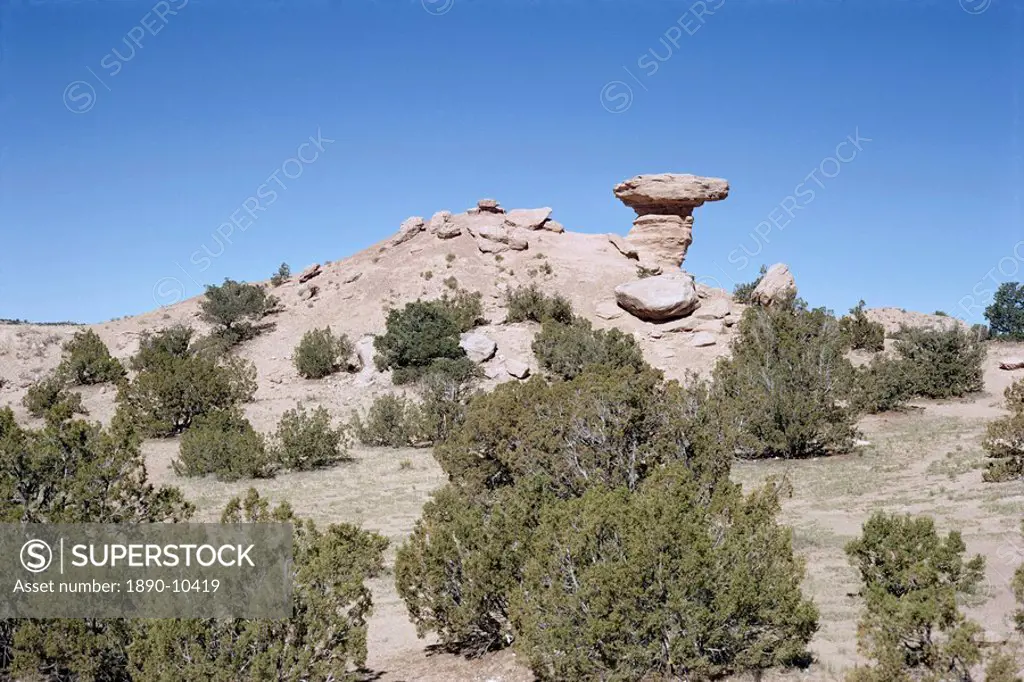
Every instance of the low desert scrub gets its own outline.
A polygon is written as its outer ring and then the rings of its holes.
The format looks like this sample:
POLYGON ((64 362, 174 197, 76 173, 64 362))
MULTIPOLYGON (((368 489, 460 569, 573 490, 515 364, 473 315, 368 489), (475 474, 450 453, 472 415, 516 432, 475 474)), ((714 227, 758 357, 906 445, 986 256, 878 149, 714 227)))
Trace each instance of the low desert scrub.
POLYGON ((877 511, 864 525, 862 536, 847 545, 846 552, 861 576, 865 606, 858 628, 858 647, 863 656, 872 661, 870 666, 858 666, 846 678, 851 682, 882 682, 917 679, 942 680, 971 680, 971 670, 982 662, 983 630, 979 625, 965 618, 958 608, 958 598, 976 593, 984 578, 984 559, 979 554, 965 561, 966 547, 959 533, 952 530, 945 538, 940 537, 931 518, 891 515, 877 511))
POLYGON ((320 379, 335 373, 346 367, 351 367, 349 361, 355 347, 345 334, 335 336, 327 326, 323 329, 314 329, 306 332, 293 353, 293 362, 300 376, 309 379, 320 379))
POLYGON ((177 326, 142 336, 139 350, 130 363, 136 374, 132 381, 121 386, 117 400, 127 418, 141 429, 144 435, 155 437, 171 436, 187 430, 195 419, 251 400, 256 390, 256 371, 252 364, 237 358, 218 355, 213 349, 193 341, 193 329, 186 327, 177 326))
POLYGON ((202 319, 214 325, 214 334, 224 340, 229 347, 250 339, 271 328, 273 324, 261 323, 262 319, 276 310, 279 301, 260 286, 226 279, 222 285, 208 285, 203 299, 200 303, 202 319))
POLYGON ((1024 477, 1024 380, 1018 380, 1005 390, 1006 406, 1012 414, 990 422, 983 445, 990 459, 984 479, 991 482, 1011 480, 1024 477))
POLYGON ((423 441, 421 413, 417 405, 406 398, 389 393, 376 398, 363 416, 353 412, 349 428, 354 437, 363 445, 381 447, 403 447, 416 445, 423 441))
POLYGON ((559 294, 551 296, 545 295, 535 284, 507 291, 505 302, 507 309, 507 321, 511 323, 528 321, 541 322, 548 320, 564 323, 568 323, 575 319, 571 303, 559 294))
POLYGON ((536 335, 532 343, 532 350, 540 366, 555 376, 568 380, 577 377, 587 366, 596 364, 614 368, 628 366, 640 370, 645 364, 641 350, 632 335, 614 328, 607 330, 595 330, 589 321, 583 318, 577 318, 568 323, 561 323, 549 318, 542 325, 541 331, 536 335))
POLYGON ((471 654, 512 646, 539 679, 712 679, 805 662, 807 644, 817 628, 817 609, 799 591, 804 567, 793 553, 789 531, 777 524, 779 488, 773 483, 746 495, 728 478, 733 444, 717 439, 697 407, 705 395, 688 391, 650 368, 592 366, 572 380, 549 382, 540 377, 504 385, 470 402, 465 421, 434 451, 451 482, 429 501, 409 540, 398 551, 395 568, 396 586, 420 634, 435 633, 445 649, 471 654))
POLYGON ((883 325, 879 323, 870 321, 865 314, 865 303, 862 299, 855 307, 851 308, 849 314, 839 320, 840 330, 848 347, 857 350, 865 350, 875 352, 883 350, 885 333, 883 325))
POLYGON ((436 360, 464 358, 465 352, 459 344, 461 334, 483 322, 480 292, 458 291, 447 293, 440 299, 428 301, 419 300, 408 303, 401 309, 388 310, 386 322, 386 334, 374 338, 375 364, 380 371, 393 370, 393 380, 396 385, 418 381, 436 360))
POLYGON ((351 458, 348 451, 348 444, 343 427, 332 428, 330 415, 324 407, 320 406, 310 413, 300 406, 297 408, 285 412, 279 423, 270 447, 271 456, 276 463, 285 468, 294 471, 304 471, 328 467, 351 458))
POLYGON ((75 414, 88 414, 82 403, 81 395, 68 391, 62 378, 56 374, 52 374, 37 381, 30 386, 21 402, 30 414, 38 418, 45 418, 63 421, 70 418, 75 414))
POLYGON ((739 439, 738 455, 745 458, 783 457, 794 458, 849 451, 856 434, 853 411, 845 404, 853 368, 844 355, 844 343, 837 320, 825 308, 810 309, 799 299, 788 304, 763 308, 756 305, 745 310, 738 326, 739 334, 733 342, 731 356, 720 359, 714 370, 712 394, 716 417, 723 430, 735 429, 739 439))
POLYGON ((250 422, 236 410, 222 410, 199 417, 181 438, 178 458, 172 464, 175 473, 182 476, 202 476, 213 473, 220 481, 273 477, 276 467, 268 451, 264 437, 255 431, 250 422))
POLYGON ((986 349, 976 334, 958 326, 948 330, 902 328, 895 345, 895 356, 876 356, 870 364, 857 369, 854 375, 851 404, 858 412, 874 413, 897 409, 914 397, 945 398, 960 397, 980 391, 983 387, 983 363, 986 349))
POLYGON ((89 385, 120 381, 125 375, 125 369, 119 361, 111 356, 107 347, 93 330, 78 331, 62 348, 62 358, 57 371, 70 385, 89 385))

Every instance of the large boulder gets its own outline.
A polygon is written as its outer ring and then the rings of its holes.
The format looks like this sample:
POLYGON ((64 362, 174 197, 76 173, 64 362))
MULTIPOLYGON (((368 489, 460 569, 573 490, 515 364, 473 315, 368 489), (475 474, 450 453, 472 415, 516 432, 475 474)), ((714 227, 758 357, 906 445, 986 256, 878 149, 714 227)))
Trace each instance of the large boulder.
POLYGON ((649 214, 674 215, 684 216, 690 214, 693 208, 703 205, 706 201, 716 201, 725 199, 729 192, 729 183, 723 179, 684 174, 663 173, 657 174, 639 175, 616 185, 613 192, 622 202, 635 210, 638 216, 649 214))
POLYGON ((763 306, 770 306, 784 301, 796 295, 797 291, 795 280, 787 265, 783 263, 778 263, 771 266, 761 278, 751 295, 751 301, 763 306))
POLYGON ((401 225, 397 234, 390 241, 391 246, 396 246, 410 240, 418 234, 426 229, 426 224, 423 218, 418 216, 414 216, 406 219, 401 225))
POLYGON ((505 223, 512 228, 518 228, 530 230, 534 230, 541 229, 544 224, 550 217, 552 212, 551 208, 546 207, 534 209, 515 209, 508 212, 505 216, 505 223))
POLYGON ((485 362, 493 358, 497 350, 497 345, 494 340, 478 332, 467 332, 461 334, 459 345, 465 351, 468 358, 474 362, 481 363, 485 362))
POLYGON ((615 287, 616 301, 620 307, 641 320, 658 322, 676 319, 688 315, 700 304, 692 276, 684 272, 680 271, 628 282, 615 287))

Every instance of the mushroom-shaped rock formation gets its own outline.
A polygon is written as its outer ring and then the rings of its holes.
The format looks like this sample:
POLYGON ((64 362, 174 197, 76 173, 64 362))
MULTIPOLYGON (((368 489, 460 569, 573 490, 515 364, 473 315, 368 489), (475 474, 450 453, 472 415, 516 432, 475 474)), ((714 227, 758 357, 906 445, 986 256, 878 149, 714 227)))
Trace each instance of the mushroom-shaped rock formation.
POLYGON ((729 186, 727 180, 684 174, 663 174, 640 175, 619 184, 614 188, 615 195, 638 214, 627 239, 640 250, 649 254, 657 262, 677 268, 681 265, 692 242, 693 210, 706 202, 723 200, 728 196, 729 186))

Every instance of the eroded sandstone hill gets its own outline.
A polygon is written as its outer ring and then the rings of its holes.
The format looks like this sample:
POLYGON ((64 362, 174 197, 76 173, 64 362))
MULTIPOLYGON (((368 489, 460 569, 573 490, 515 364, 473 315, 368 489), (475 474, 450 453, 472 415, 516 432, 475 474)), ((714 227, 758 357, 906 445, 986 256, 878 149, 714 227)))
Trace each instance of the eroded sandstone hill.
MULTIPOLYGON (((313 381, 300 379, 292 363, 292 353, 305 331, 326 326, 360 341, 364 362, 372 357, 372 335, 383 332, 386 309, 419 298, 435 298, 454 287, 481 292, 488 324, 475 330, 497 346, 482 364, 489 385, 515 379, 537 369, 529 346, 540 325, 532 323, 505 324, 504 292, 531 283, 569 298, 577 312, 599 328, 616 327, 635 336, 647 360, 673 378, 683 378, 688 371, 705 373, 727 349, 743 307, 731 299, 730 293, 698 284, 678 268, 693 240, 693 209, 706 202, 724 199, 729 194, 726 180, 688 175, 640 175, 615 187, 616 194, 639 214, 629 235, 579 233, 563 228, 549 208, 503 209, 496 200, 486 199, 464 212, 440 211, 428 219, 414 217, 404 221, 394 236, 349 257, 314 265, 273 290, 284 308, 273 318, 275 329, 242 345, 239 353, 257 366, 259 387, 255 402, 245 407, 256 429, 270 430, 283 412, 300 400, 321 403, 342 419, 383 392, 396 391, 388 375, 376 372, 369 361, 362 372, 313 381)), ((0 405, 10 404, 20 419, 31 421, 20 404, 26 388, 58 363, 61 344, 80 328, 73 326, 0 324, 0 405)), ((135 353, 140 333, 182 322, 204 332, 197 297, 141 315, 91 326, 117 357, 126 358, 135 353)), ((82 389, 90 418, 105 421, 114 413, 114 390, 108 386, 82 389)), ((793 285, 787 269, 771 287, 763 287, 763 303, 793 285)), ((887 310, 883 316, 890 325, 900 314, 887 310)))

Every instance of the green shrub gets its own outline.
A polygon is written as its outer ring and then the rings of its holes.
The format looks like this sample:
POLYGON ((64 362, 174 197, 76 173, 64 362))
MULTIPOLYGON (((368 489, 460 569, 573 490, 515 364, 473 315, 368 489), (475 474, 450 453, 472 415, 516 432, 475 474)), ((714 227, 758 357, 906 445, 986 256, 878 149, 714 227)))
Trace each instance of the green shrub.
POLYGON ((542 292, 534 283, 528 286, 522 286, 506 293, 507 321, 511 323, 528 321, 543 322, 550 319, 557 322, 568 323, 575 319, 571 303, 559 294, 548 296, 542 292))
POLYGON ((444 440, 452 430, 464 421, 467 404, 472 395, 475 384, 482 374, 480 368, 466 357, 454 360, 448 359, 435 360, 420 380, 418 387, 421 400, 418 409, 420 425, 419 430, 423 437, 434 443, 444 440))
POLYGON ((191 342, 192 330, 184 327, 173 327, 151 335, 143 335, 138 353, 131 360, 137 375, 131 382, 120 387, 118 402, 129 418, 138 424, 145 435, 159 437, 175 435, 187 429, 195 418, 217 411, 224 410, 252 399, 256 389, 256 371, 251 363, 232 357, 219 357, 213 353, 202 352, 191 342))
POLYGON ((60 377, 54 374, 34 382, 27 390, 22 402, 29 413, 38 418, 48 417, 60 421, 71 418, 75 414, 88 414, 83 405, 81 395, 69 392, 65 387, 64 382, 60 377))
POLYGON ((862 299, 856 306, 850 309, 850 314, 840 319, 839 323, 846 345, 855 350, 865 350, 874 352, 884 350, 884 325, 869 320, 865 313, 865 303, 862 299))
POLYGON ((984 341, 989 340, 991 334, 988 326, 983 324, 973 324, 970 331, 977 337, 979 341, 984 341))
POLYGON ((386 394, 376 398, 367 411, 365 417, 360 417, 357 412, 353 412, 350 428, 356 439, 363 445, 370 446, 402 447, 414 445, 423 440, 421 432, 421 415, 416 405, 402 397, 390 394, 386 394))
POLYGON ((645 364, 642 352, 632 335, 614 328, 607 330, 595 330, 586 318, 577 318, 566 324, 549 319, 544 322, 540 332, 536 335, 532 344, 532 350, 542 368, 563 379, 571 379, 579 375, 587 366, 596 364, 611 367, 632 367, 640 370, 645 364))
POLYGON ((893 358, 877 356, 867 365, 856 368, 854 375, 850 403, 851 408, 858 413, 874 414, 899 409, 915 396, 916 373, 909 363, 893 358))
POLYGON ((272 327, 272 324, 259 323, 263 318, 275 310, 279 301, 260 286, 226 279, 222 285, 207 285, 204 299, 200 302, 201 316, 203 320, 214 325, 214 333, 232 346, 252 338, 272 327))
POLYGON ((71 339, 63 345, 62 360, 56 371, 74 385, 90 385, 108 382, 118 382, 125 376, 125 369, 119 361, 111 356, 106 346, 93 330, 77 331, 71 339))
POLYGON ((354 350, 354 346, 345 334, 335 336, 327 326, 323 329, 314 329, 306 332, 293 353, 293 362, 300 376, 309 379, 320 379, 336 372, 347 366, 351 366, 348 361, 354 350))
POLYGON ((406 304, 401 310, 393 309, 388 312, 386 323, 386 334, 374 338, 375 364, 380 371, 393 370, 393 380, 397 385, 414 381, 438 358, 456 359, 466 354, 459 344, 461 327, 452 318, 444 305, 437 301, 414 301, 406 304))
POLYGON ((466 332, 482 324, 486 324, 486 320, 482 316, 482 297, 480 292, 471 292, 459 288, 452 293, 445 292, 439 300, 439 305, 446 315, 453 321, 460 332, 466 332))
POLYGON ((273 459, 282 466, 293 471, 303 471, 327 467, 350 458, 343 428, 331 428, 331 418, 326 409, 321 406, 309 414, 303 407, 299 406, 284 413, 278 425, 272 449, 273 459))
POLYGON ((645 482, 637 492, 592 488, 580 498, 547 506, 533 536, 521 583, 512 594, 510 612, 518 651, 541 680, 623 679, 716 679, 734 674, 755 673, 770 668, 804 663, 810 658, 805 647, 817 629, 817 608, 800 594, 803 564, 793 556, 790 531, 774 523, 780 508, 773 489, 764 489, 744 499, 737 485, 724 486, 713 509, 704 506, 686 470, 669 467, 645 482))
POLYGON ((304 680, 356 680, 353 670, 365 666, 367 655, 367 620, 372 610, 372 595, 366 581, 383 573, 383 554, 389 543, 385 538, 345 523, 319 528, 311 521, 296 518, 290 506, 282 503, 273 512, 253 488, 243 500, 234 497, 228 504, 221 519, 222 523, 293 523, 292 566, 292 616, 286 619, 152 620, 143 622, 127 651, 132 678, 156 682, 235 682, 239 680, 275 680, 283 682, 300 682, 304 680))
POLYGON ((960 614, 957 602, 958 596, 975 593, 984 578, 984 559, 979 555, 964 561, 965 546, 958 532, 952 531, 944 538, 939 537, 931 518, 891 515, 877 511, 864 525, 862 536, 847 545, 846 552, 861 574, 865 609, 858 627, 858 642, 861 653, 875 662, 871 668, 859 667, 847 678, 854 682, 887 682, 891 680, 929 679, 970 680, 970 669, 981 661, 980 642, 981 628, 960 614))
POLYGON ((989 423, 983 445, 990 459, 987 470, 984 475, 985 481, 994 482, 1024 478, 1024 380, 1018 380, 1008 387, 1004 393, 1007 407, 1012 413, 989 423))
POLYGON ((992 337, 1007 339, 1024 339, 1024 284, 1016 282, 1006 282, 999 285, 990 305, 985 309, 984 316, 988 321, 992 337))
POLYGON ((900 359, 909 364, 908 372, 913 374, 914 394, 930 398, 944 398, 957 397, 983 390, 983 371, 982 366, 986 353, 985 348, 976 335, 958 325, 948 330, 938 330, 919 328, 902 328, 895 347, 900 359))
POLYGON ((201 476, 213 473, 220 481, 233 481, 245 478, 265 478, 273 476, 275 469, 267 450, 264 438, 254 430, 250 422, 236 410, 221 410, 197 418, 194 424, 181 438, 179 456, 172 464, 175 473, 182 476, 201 476))
POLYGON ((843 356, 844 345, 837 320, 825 309, 809 310, 802 301, 796 300, 786 305, 763 307, 753 306, 745 310, 738 326, 739 333, 732 345, 732 356, 720 359, 713 372, 713 393, 724 419, 734 425, 740 437, 738 455, 747 458, 777 457, 790 458, 813 456, 850 450, 856 433, 853 411, 840 402, 847 400, 853 367, 843 356))
POLYGON ((290 266, 286 263, 282 262, 277 272, 272 275, 270 279, 272 286, 277 287, 290 279, 291 275, 290 266))
POLYGON ((761 281, 763 277, 767 272, 767 266, 761 265, 758 277, 754 280, 750 282, 737 284, 734 288, 733 294, 733 298, 736 302, 749 305, 752 301, 752 294, 761 281))

